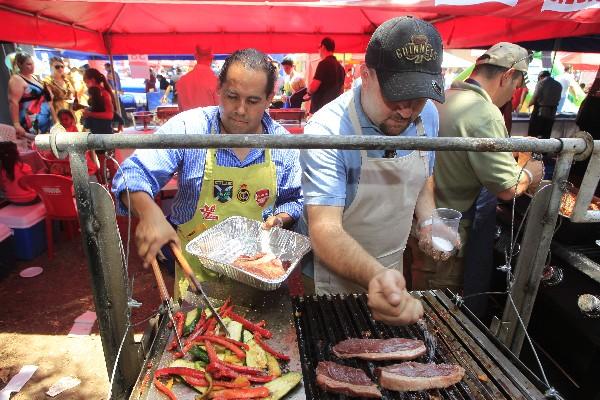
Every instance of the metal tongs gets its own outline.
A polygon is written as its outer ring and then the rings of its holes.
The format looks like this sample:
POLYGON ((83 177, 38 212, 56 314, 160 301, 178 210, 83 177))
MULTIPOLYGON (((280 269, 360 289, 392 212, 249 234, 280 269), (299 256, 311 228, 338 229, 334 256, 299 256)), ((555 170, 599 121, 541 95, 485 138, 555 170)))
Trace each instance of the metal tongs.
POLYGON ((183 351, 183 345, 181 339, 177 330, 177 325, 174 319, 173 312, 174 306, 167 289, 161 272, 157 261, 154 259, 151 264, 158 285, 160 296, 166 307, 168 316, 170 320, 173 325, 178 344, 180 348, 180 351, 183 351))
POLYGON ((195 290, 197 294, 201 296, 203 300, 216 318, 218 322, 225 332, 229 337, 229 333, 226 326, 221 318, 219 314, 211 304, 200 283, 194 274, 188 262, 187 262, 178 246, 173 242, 171 242, 170 245, 172 251, 175 256, 179 265, 182 269, 187 279, 195 290))

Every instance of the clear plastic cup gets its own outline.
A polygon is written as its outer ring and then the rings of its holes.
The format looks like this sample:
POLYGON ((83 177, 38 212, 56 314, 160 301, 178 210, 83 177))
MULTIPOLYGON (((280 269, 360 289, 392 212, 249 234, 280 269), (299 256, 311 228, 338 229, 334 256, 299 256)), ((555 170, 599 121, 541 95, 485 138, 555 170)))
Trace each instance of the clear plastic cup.
POLYGON ((454 251, 455 246, 458 242, 458 230, 459 224, 462 214, 458 211, 446 208, 438 208, 433 211, 432 218, 432 228, 431 232, 432 236, 432 244, 435 249, 440 251, 449 252, 454 251))

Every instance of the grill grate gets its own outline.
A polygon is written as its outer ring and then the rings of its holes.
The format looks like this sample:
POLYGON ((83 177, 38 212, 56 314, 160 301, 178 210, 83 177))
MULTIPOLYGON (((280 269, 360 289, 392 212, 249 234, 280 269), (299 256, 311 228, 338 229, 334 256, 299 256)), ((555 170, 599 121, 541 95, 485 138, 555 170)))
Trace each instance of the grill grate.
MULTIPOLYGON (((399 392, 382 390, 383 399, 488 399, 492 400, 507 399, 545 399, 544 395, 524 374, 531 375, 522 365, 516 366, 471 322, 452 304, 447 296, 436 291, 414 293, 422 298, 429 328, 438 339, 434 362, 459 364, 466 369, 464 380, 448 389, 417 392, 399 392)), ((374 321, 367 306, 367 296, 363 295, 297 297, 293 299, 294 319, 298 341, 307 399, 343 399, 347 397, 322 391, 317 385, 315 371, 319 361, 328 360, 364 370, 373 381, 377 382, 374 372, 377 366, 388 365, 394 362, 372 362, 355 359, 339 360, 331 351, 332 346, 345 338, 383 338, 402 337, 423 339, 423 333, 417 326, 393 327, 374 321)), ((535 382, 540 387, 539 381, 535 382)))

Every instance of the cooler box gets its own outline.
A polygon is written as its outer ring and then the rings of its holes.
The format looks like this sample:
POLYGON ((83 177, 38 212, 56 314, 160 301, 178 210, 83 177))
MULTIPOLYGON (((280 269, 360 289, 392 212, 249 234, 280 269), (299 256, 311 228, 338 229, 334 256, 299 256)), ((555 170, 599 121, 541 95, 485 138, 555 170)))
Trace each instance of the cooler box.
POLYGON ((11 268, 13 267, 16 262, 15 251, 15 246, 14 242, 13 231, 7 226, 3 224, 0 224, 0 277, 11 268))
POLYGON ((14 241, 16 258, 20 260, 32 260, 46 250, 45 217, 47 212, 42 202, 29 206, 22 206, 10 205, 0 209, 0 224, 4 224, 13 230, 14 241))

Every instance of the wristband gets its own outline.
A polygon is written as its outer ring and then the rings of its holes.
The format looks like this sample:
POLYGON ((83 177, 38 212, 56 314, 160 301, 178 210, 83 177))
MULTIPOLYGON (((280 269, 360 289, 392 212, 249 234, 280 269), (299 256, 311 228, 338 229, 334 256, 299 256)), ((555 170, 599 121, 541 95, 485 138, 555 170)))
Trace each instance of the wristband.
POLYGON ((521 170, 528 176, 529 180, 529 184, 530 186, 533 182, 533 176, 531 172, 528 169, 524 168, 521 170))
POLYGON ((423 228, 424 227, 432 224, 433 223, 433 219, 430 217, 419 224, 419 228, 423 228))

